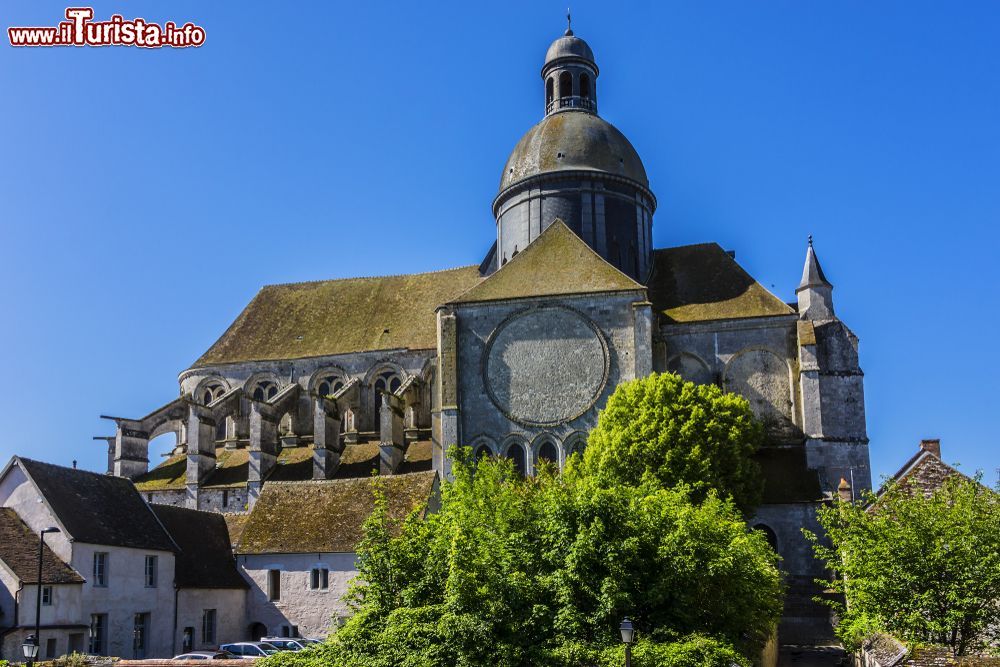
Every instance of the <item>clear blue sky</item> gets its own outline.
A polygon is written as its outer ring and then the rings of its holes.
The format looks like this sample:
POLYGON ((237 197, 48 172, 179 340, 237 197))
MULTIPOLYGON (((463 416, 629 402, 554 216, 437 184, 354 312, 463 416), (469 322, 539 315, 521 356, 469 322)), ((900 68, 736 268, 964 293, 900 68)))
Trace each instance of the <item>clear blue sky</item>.
MULTIPOLYGON (((102 470, 105 452, 90 437, 113 432, 98 414, 141 416, 177 395, 176 377, 215 340, 263 284, 430 270, 478 262, 495 235, 490 207, 507 153, 542 113, 541 63, 546 46, 564 29, 565 2, 283 3, 144 1, 94 3, 99 20, 114 14, 205 26, 208 41, 200 49, 79 48, 15 49, 0 43, 0 375, 4 382, 0 461, 15 453, 102 470)), ((643 158, 659 204, 653 228, 657 247, 717 241, 778 296, 792 301, 810 232, 832 283, 838 312, 860 337, 874 475, 890 474, 914 452, 921 437, 941 437, 945 459, 994 478, 1000 459, 995 382, 1000 373, 996 344, 1000 318, 996 270, 1000 215, 1000 4, 995 2, 855 1, 573 2, 574 28, 597 53, 601 113, 628 136, 643 158)), ((57 24, 66 4, 7 0, 0 8, 3 26, 57 24)))

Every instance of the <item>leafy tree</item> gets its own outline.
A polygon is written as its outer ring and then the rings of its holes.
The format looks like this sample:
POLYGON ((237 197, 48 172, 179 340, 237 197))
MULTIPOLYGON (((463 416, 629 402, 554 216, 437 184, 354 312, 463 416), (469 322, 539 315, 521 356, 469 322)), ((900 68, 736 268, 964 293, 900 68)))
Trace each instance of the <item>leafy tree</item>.
POLYGON ((864 637, 876 631, 887 632, 909 642, 938 644, 950 647, 956 656, 978 651, 1000 640, 1000 496, 979 482, 957 474, 947 478, 938 489, 929 495, 908 483, 891 483, 880 497, 867 496, 868 505, 838 502, 819 511, 819 521, 829 537, 827 542, 807 532, 816 553, 835 575, 828 585, 845 596, 846 606, 833 603, 841 617, 837 631, 846 645, 856 647, 864 637))
MULTIPOLYGON (((632 615, 642 639, 635 647, 635 665, 743 665, 766 641, 780 614, 782 590, 774 554, 763 537, 747 528, 733 504, 708 491, 702 504, 692 504, 687 488, 665 489, 655 484, 616 487, 598 486, 576 469, 560 475, 551 470, 522 482, 506 460, 485 460, 475 466, 464 451, 454 465, 455 481, 443 484, 441 510, 423 520, 416 513, 398 526, 391 525, 380 499, 366 526, 365 537, 358 549, 360 580, 352 595, 356 613, 319 652, 325 664, 373 667, 406 666, 538 665, 573 666, 621 664, 618 624, 625 615, 632 615)), ((268 663, 303 667, 305 656, 270 659, 268 663)))
POLYGON ((762 488, 760 470, 751 457, 764 441, 764 427, 755 419, 745 398, 724 391, 713 385, 695 385, 672 373, 655 374, 621 384, 610 397, 596 427, 590 434, 583 464, 601 486, 638 485, 645 476, 650 476, 666 488, 687 484, 694 502, 704 499, 711 490, 732 497, 737 507, 747 515, 760 502, 762 488))

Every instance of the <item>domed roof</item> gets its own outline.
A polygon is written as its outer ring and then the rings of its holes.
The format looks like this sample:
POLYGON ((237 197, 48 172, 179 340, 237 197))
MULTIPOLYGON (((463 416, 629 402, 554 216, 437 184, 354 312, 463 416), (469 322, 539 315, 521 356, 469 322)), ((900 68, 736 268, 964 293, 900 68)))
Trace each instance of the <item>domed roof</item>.
POLYGON ((612 125, 595 114, 579 111, 566 111, 548 115, 525 134, 516 145, 505 166, 500 183, 500 191, 525 178, 542 173, 575 170, 587 170, 623 176, 648 187, 646 172, 639 156, 627 138, 612 125))
POLYGON ((594 64, 594 55, 588 44, 582 39, 575 36, 571 30, 567 30, 565 35, 557 39, 551 44, 546 53, 545 62, 546 66, 550 63, 558 59, 565 58, 582 58, 594 64))

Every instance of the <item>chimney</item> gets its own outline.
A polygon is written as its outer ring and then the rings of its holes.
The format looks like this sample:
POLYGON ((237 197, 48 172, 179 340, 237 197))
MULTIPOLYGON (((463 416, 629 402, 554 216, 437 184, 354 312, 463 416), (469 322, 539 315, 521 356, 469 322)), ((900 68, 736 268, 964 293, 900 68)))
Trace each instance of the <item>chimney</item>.
POLYGON ((852 502, 853 493, 852 488, 848 481, 844 478, 841 478, 837 491, 841 501, 846 502, 852 502))
POLYGON ((922 439, 920 445, 921 449, 930 453, 941 459, 941 454, 940 439, 922 439))

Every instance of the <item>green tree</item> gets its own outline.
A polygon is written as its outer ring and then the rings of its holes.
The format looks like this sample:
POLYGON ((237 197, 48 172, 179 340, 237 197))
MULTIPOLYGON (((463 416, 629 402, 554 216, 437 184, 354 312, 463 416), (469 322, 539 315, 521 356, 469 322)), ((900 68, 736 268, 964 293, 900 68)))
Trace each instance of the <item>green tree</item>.
POLYGON ((866 496, 867 505, 838 502, 819 511, 819 520, 828 537, 822 540, 807 532, 816 553, 836 576, 827 585, 843 594, 847 607, 835 603, 841 619, 837 630, 845 644, 854 647, 867 635, 880 630, 911 642, 949 646, 956 656, 982 650, 1000 640, 1000 496, 979 482, 957 474, 947 478, 937 490, 929 495, 908 483, 891 483, 880 497, 866 496))
POLYGON ((650 477, 666 488, 686 484, 695 503, 705 498, 711 490, 731 497, 740 510, 747 514, 760 502, 762 488, 760 472, 752 457, 764 440, 763 426, 754 418, 746 398, 725 392, 713 385, 695 385, 672 373, 655 374, 621 384, 610 397, 589 440, 582 464, 601 486, 638 485, 644 477, 650 477))
MULTIPOLYGON (((506 460, 485 460, 475 467, 464 454, 454 464, 455 481, 443 484, 441 510, 423 520, 417 513, 399 525, 392 525, 384 511, 373 512, 358 550, 360 578, 352 596, 357 612, 320 652, 324 663, 371 667, 408 666, 538 665, 571 666, 620 664, 620 639, 617 628, 622 616, 633 616, 642 640, 636 647, 635 665, 746 665, 770 635, 780 613, 782 588, 774 554, 762 536, 748 529, 732 503, 709 491, 701 504, 692 504, 687 488, 665 489, 655 484, 616 487, 598 486, 579 471, 544 472, 537 478, 521 481, 506 460)), ((302 658, 284 656, 269 663, 303 667, 302 658)))

